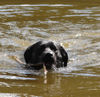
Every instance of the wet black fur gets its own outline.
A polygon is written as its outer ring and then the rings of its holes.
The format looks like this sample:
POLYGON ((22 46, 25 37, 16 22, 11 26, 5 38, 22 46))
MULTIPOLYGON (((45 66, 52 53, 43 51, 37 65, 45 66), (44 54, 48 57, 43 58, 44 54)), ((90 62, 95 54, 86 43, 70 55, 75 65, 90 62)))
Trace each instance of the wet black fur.
POLYGON ((68 55, 64 48, 59 44, 55 42, 49 41, 39 41, 37 42, 26 49, 25 53, 24 54, 25 62, 28 64, 33 64, 31 65, 34 69, 38 70, 42 68, 43 68, 43 64, 45 65, 47 69, 52 69, 53 65, 57 68, 62 67, 66 67, 67 65, 68 59, 68 55))

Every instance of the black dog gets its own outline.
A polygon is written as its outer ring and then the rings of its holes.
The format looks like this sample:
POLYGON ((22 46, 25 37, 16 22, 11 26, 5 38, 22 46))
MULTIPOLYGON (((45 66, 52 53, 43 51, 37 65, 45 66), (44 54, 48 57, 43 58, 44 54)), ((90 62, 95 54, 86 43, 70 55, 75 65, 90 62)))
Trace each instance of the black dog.
POLYGON ((57 68, 62 67, 66 67, 67 65, 68 59, 68 55, 64 48, 59 44, 56 43, 51 41, 40 41, 36 43, 27 48, 24 54, 25 62, 28 64, 32 64, 31 66, 36 70, 38 70, 42 68, 43 68, 44 65, 47 70, 52 69, 53 65, 54 66, 57 68))

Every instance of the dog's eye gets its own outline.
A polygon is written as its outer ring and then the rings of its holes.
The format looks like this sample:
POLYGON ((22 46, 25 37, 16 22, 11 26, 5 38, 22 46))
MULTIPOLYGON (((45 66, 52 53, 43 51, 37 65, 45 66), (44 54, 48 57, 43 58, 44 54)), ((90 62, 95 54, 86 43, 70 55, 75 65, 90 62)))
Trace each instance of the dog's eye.
POLYGON ((58 49, 54 46, 50 46, 50 49, 54 51, 56 51, 58 49))
POLYGON ((45 45, 41 45, 40 49, 38 49, 42 52, 45 50, 46 46, 45 45))
POLYGON ((43 45, 39 48, 43 50, 44 48, 45 50, 45 45, 43 45))

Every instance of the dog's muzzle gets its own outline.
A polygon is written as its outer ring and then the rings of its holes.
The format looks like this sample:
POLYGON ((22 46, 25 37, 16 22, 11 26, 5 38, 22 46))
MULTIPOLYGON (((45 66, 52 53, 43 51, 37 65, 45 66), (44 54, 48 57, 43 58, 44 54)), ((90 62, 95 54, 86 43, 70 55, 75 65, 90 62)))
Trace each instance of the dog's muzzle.
POLYGON ((50 53, 49 53, 45 54, 45 55, 43 59, 43 62, 47 64, 53 64, 55 62, 54 55, 50 53))
POLYGON ((42 63, 45 64, 46 67, 48 68, 52 67, 52 64, 53 66, 56 62, 56 57, 54 51, 50 50, 52 49, 46 48, 44 52, 43 53, 41 59, 42 57, 42 63))

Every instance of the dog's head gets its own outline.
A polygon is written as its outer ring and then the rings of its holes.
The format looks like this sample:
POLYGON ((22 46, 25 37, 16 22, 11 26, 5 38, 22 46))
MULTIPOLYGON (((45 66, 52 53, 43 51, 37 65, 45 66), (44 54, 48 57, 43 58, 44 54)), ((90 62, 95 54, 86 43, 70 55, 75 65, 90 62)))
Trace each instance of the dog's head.
POLYGON ((39 45, 37 55, 39 55, 38 58, 40 63, 44 64, 47 68, 47 69, 51 69, 53 67, 51 66, 57 64, 57 53, 56 55, 57 48, 53 42, 41 42, 40 47, 39 45))
MULTIPOLYGON (((50 69, 54 66, 58 68, 59 67, 63 67, 67 66, 68 56, 64 48, 60 45, 54 42, 50 41, 40 41, 36 43, 30 47, 26 50, 27 55, 28 55, 30 51, 31 55, 30 57, 29 55, 30 59, 30 63, 29 60, 26 58, 26 63, 39 64, 45 65, 47 69, 50 69)), ((26 56, 26 54, 24 55, 26 56)))

